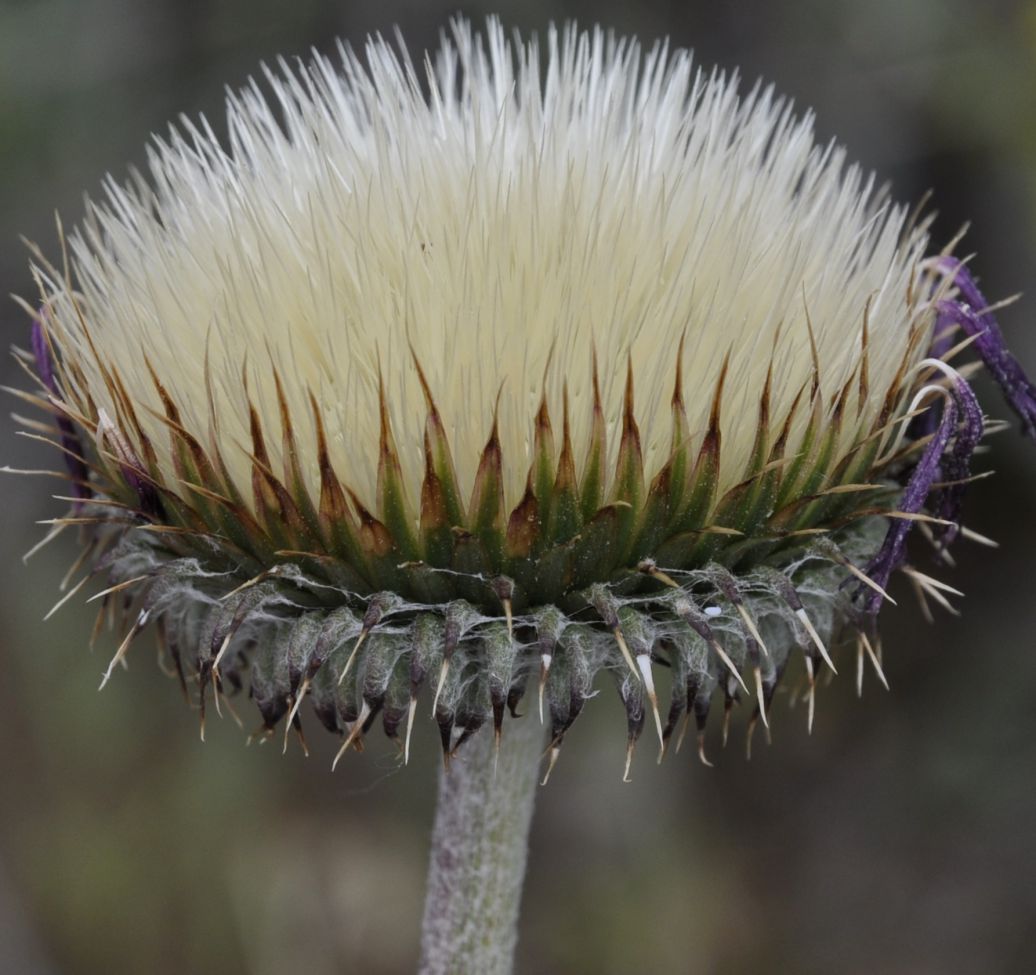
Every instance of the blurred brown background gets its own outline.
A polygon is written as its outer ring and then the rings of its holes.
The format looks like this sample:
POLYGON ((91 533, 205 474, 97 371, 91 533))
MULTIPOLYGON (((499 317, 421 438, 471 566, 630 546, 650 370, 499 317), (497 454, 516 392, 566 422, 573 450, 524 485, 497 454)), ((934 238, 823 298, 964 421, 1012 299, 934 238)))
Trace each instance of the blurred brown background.
MULTIPOLYGON (((967 592, 963 617, 923 624, 908 592, 883 618, 891 695, 869 678, 862 703, 845 676, 820 697, 817 734, 806 737, 803 712, 776 705, 774 746, 743 762, 740 733, 711 771, 685 753, 657 769, 646 746, 623 786, 621 711, 609 688, 571 734, 551 785, 539 794, 519 956, 519 972, 1030 973, 1036 929, 1036 816, 1034 532, 1036 453, 1013 431, 996 436, 982 465, 999 473, 973 489, 968 506, 973 527, 1002 541, 999 552, 965 545, 950 581, 967 592)), ((46 481, 3 477, 0 513, 0 972, 252 975, 407 972, 414 964, 436 762, 434 742, 423 736, 405 774, 381 740, 330 775, 331 742, 313 733, 314 754, 251 746, 230 720, 211 724, 205 746, 175 687, 158 674, 143 641, 103 695, 94 690, 113 646, 85 649, 92 612, 73 604, 42 625, 73 548, 59 542, 23 567, 20 557, 42 534, 35 521, 61 513, 46 481)), ((694 47, 702 64, 739 65, 748 82, 761 75, 817 114, 820 137, 836 136, 909 201, 933 189, 939 242, 973 218, 966 245, 992 298, 1036 287, 1036 2, 953 0, 590 3, 507 1, 463 8, 476 19, 493 10, 524 30, 571 17, 694 47)), ((316 0, 0 0, 0 292, 32 293, 21 233, 54 252, 53 210, 76 222, 83 192, 142 158, 144 141, 180 112, 220 119, 223 84, 241 85, 259 61, 401 26, 415 51, 431 45, 454 6, 432 2, 316 0)), ((1001 316, 1016 351, 1036 371, 1036 295, 1001 316)), ((0 464, 48 467, 51 454, 14 435, 4 418, 0 464)), ((3 343, 26 342, 27 323, 11 301, 0 304, 3 343)), ((1007 414, 995 392, 985 389, 988 410, 1007 414)), ((18 382, 12 363, 3 363, 3 383, 18 382)))

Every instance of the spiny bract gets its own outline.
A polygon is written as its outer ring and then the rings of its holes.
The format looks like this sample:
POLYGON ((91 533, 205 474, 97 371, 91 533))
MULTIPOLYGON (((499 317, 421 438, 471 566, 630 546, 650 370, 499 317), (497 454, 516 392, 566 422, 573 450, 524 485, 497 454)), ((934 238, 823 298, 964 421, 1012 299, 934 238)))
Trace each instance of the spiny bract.
MULTIPOLYGON (((419 691, 426 686, 446 757, 489 719, 498 733, 538 673, 540 716, 552 725, 552 761, 603 669, 614 677, 627 714, 629 755, 651 708, 662 745, 693 714, 701 737, 714 691, 731 703, 747 692, 763 720, 793 646, 804 651, 811 717, 814 674, 848 623, 881 674, 873 621, 911 525, 919 520, 941 555, 959 530, 959 503, 984 422, 968 384, 948 362, 971 340, 1032 432, 1034 395, 964 266, 947 253, 930 260, 926 224, 914 224, 834 147, 814 144, 811 121, 763 86, 739 95, 737 79, 694 69, 689 54, 572 29, 548 32, 545 52, 490 23, 484 38, 459 21, 434 60, 419 66, 384 42, 272 71, 228 101, 228 141, 189 119, 150 146, 150 176, 105 185, 106 202, 91 204, 60 271, 38 256, 32 351, 20 355, 40 387, 26 397, 54 417, 42 432, 65 452, 74 510, 57 525, 87 525, 86 574, 106 577, 105 606, 132 610, 113 667, 147 623, 154 623, 185 689, 193 682, 200 704, 247 685, 268 730, 300 726, 299 705, 308 694, 321 723, 356 747, 380 711, 388 734, 409 744, 419 691), (663 725, 653 674, 660 663, 672 667, 672 703, 663 725)), ((945 586, 907 567, 916 586, 939 599, 945 586)))

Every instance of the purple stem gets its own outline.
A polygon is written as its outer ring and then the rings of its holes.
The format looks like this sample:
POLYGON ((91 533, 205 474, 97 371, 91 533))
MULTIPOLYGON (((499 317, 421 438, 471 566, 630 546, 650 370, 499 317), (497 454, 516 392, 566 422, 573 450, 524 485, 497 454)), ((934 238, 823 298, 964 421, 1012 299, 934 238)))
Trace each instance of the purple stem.
MULTIPOLYGON (((912 423, 910 433, 916 440, 928 434, 932 437, 908 481, 898 507, 905 513, 919 513, 932 496, 930 507, 935 516, 953 524, 933 530, 943 552, 959 533, 959 517, 970 471, 970 460, 983 433, 982 411, 971 387, 962 379, 956 380, 950 390, 952 397, 941 406, 934 405, 912 423), (933 490, 935 481, 952 482, 933 490), (946 452, 952 436, 953 448, 946 452)), ((974 346, 983 363, 1022 422, 1026 434, 1036 440, 1036 389, 1015 357, 1010 353, 995 317, 970 271, 957 257, 945 256, 936 259, 935 268, 950 278, 958 297, 935 302, 936 318, 929 356, 942 360, 951 349, 953 329, 959 326, 968 337, 974 337, 974 346)), ((890 525, 881 548, 864 571, 884 589, 892 572, 903 562, 906 539, 914 522, 895 518, 890 525)), ((879 611, 884 597, 868 588, 860 587, 865 612, 874 615, 879 611)))
POLYGON ((998 384, 1012 408, 1019 416, 1028 435, 1036 440, 1036 389, 1007 347, 994 315, 989 309, 989 305, 966 266, 957 258, 945 256, 937 260, 937 267, 951 279, 959 295, 958 300, 943 300, 936 303, 937 317, 935 332, 936 336, 950 325, 958 324, 968 336, 977 336, 974 345, 987 369, 998 384))
MULTIPOLYGON (((73 505, 73 509, 77 514, 82 508, 83 502, 91 497, 92 493, 89 484, 89 470, 84 459, 83 445, 70 419, 59 411, 55 417, 60 433, 65 463, 71 477, 72 491, 77 500, 73 505)), ((44 328, 41 309, 40 315, 34 318, 31 331, 31 343, 38 376, 45 387, 59 403, 62 399, 55 375, 54 366, 44 328)))
POLYGON ((970 461, 983 435, 984 427, 982 410, 972 389, 965 380, 961 379, 954 384, 953 392, 955 404, 960 412, 961 422, 956 432, 953 447, 941 461, 941 480, 948 482, 946 486, 937 489, 932 509, 936 517, 954 523, 948 526, 934 526, 936 536, 940 541, 940 549, 943 550, 954 541, 959 532, 959 521, 968 480, 971 476, 970 461))
MULTIPOLYGON (((957 379, 950 389, 951 396, 943 405, 935 431, 912 472, 899 501, 898 510, 907 514, 920 514, 933 492, 937 498, 934 507, 936 516, 954 522, 959 516, 960 507, 966 484, 960 483, 933 489, 937 480, 965 481, 970 473, 970 458, 983 432, 982 414, 973 392, 963 379, 957 379), (946 452, 952 437, 953 449, 946 452)), ((864 570, 869 577, 883 589, 887 587, 891 575, 903 562, 907 537, 915 522, 909 519, 893 518, 881 548, 864 570)), ((857 593, 863 596, 863 608, 866 613, 876 615, 884 601, 882 595, 869 587, 861 586, 857 593)), ((940 526, 936 534, 941 540, 943 548, 953 540, 959 529, 954 526, 940 526)))

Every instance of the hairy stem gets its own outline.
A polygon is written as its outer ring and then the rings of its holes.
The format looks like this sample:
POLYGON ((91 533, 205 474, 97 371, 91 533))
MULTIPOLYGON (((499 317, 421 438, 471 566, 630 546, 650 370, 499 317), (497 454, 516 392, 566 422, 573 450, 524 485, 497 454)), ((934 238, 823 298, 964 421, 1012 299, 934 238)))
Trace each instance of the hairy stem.
POLYGON ((537 766, 545 731, 532 714, 507 723, 494 773, 494 735, 484 731, 467 744, 440 778, 421 942, 420 975, 509 975, 517 938, 517 921, 526 863, 528 839, 535 795, 537 766))

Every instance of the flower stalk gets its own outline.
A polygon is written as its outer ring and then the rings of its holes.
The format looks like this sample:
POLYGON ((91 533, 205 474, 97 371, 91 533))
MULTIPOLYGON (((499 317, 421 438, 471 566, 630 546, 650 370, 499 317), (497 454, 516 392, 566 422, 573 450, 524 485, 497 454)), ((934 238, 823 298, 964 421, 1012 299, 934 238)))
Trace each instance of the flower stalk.
POLYGON ((509 734, 499 742, 484 734, 441 770, 421 939, 420 975, 507 975, 511 972, 536 788, 537 770, 546 735, 533 713, 512 724, 509 734))

